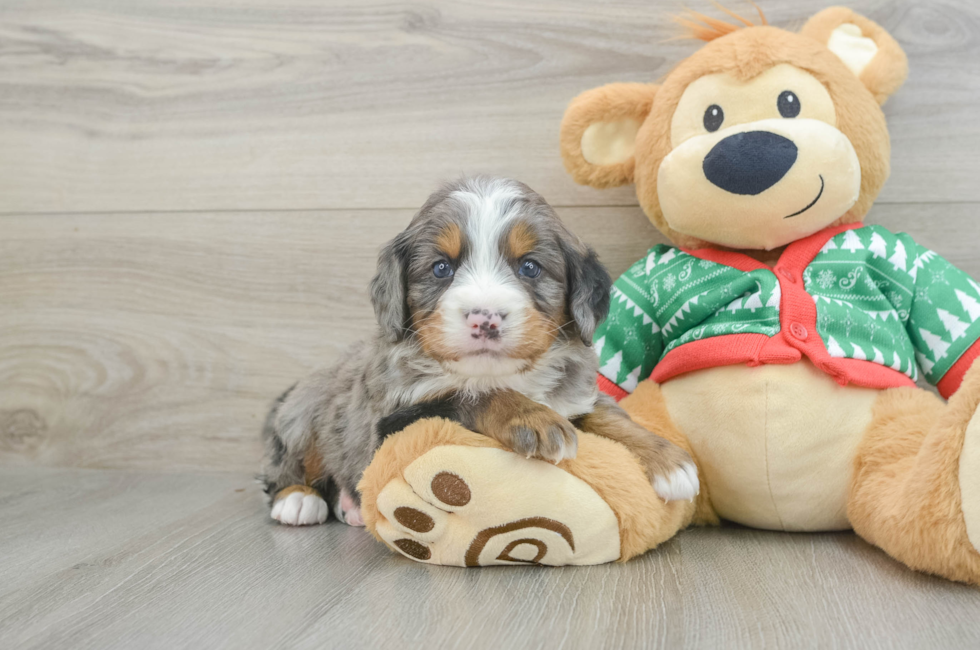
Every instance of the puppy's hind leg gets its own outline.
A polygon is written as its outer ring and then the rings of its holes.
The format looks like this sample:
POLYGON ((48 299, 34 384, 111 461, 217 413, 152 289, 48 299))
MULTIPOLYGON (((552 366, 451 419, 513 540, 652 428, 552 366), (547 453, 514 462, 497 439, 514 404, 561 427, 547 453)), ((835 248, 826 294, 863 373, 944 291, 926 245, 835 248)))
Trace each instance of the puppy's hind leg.
POLYGON ((342 521, 351 526, 362 527, 365 525, 361 511, 359 501, 354 495, 345 488, 341 488, 335 502, 334 513, 338 520, 342 521))
POLYGON ((269 496, 272 504, 271 517, 283 524, 292 525, 318 524, 327 521, 328 509, 322 493, 306 479, 310 474, 319 475, 322 464, 312 444, 304 457, 289 449, 276 426, 276 421, 280 408, 293 389, 289 389, 279 398, 267 417, 262 434, 265 450, 262 471, 259 479, 264 485, 264 490, 269 496))
POLYGON ((336 492, 332 479, 323 475, 321 457, 315 447, 311 447, 303 458, 302 464, 304 477, 302 483, 298 482, 276 491, 273 501, 271 516, 282 524, 293 525, 302 525, 323 524, 327 519, 329 514, 328 501, 336 492))

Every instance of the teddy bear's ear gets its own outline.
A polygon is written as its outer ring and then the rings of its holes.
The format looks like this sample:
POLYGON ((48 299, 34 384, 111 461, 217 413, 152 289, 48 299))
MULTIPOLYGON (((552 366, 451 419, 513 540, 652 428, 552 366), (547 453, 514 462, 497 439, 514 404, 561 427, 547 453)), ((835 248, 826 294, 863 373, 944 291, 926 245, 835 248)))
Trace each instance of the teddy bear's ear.
POLYGON ((634 156, 635 141, 638 130, 650 111, 657 88, 657 85, 634 83, 615 83, 587 91, 573 100, 566 111, 561 126, 561 151, 565 166, 576 182, 599 188, 612 187, 632 182, 635 163, 634 156))
POLYGON ((908 71, 906 55, 896 41, 879 25, 847 8, 841 7, 831 7, 820 12, 810 18, 803 28, 801 34, 818 40, 835 53, 872 93, 880 105, 905 82, 908 71))

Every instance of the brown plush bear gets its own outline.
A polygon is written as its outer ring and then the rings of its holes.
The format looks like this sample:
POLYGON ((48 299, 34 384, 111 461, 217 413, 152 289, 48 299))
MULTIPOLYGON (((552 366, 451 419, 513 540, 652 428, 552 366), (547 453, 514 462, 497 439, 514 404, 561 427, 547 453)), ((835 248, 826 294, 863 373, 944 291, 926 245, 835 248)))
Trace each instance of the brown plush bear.
POLYGON ((908 62, 899 46, 880 26, 844 7, 819 12, 797 34, 766 26, 737 27, 709 19, 684 21, 706 45, 675 68, 660 85, 614 84, 586 92, 569 106, 561 130, 565 166, 577 181, 601 188, 633 182, 647 217, 677 246, 658 246, 615 283, 612 314, 596 336, 606 391, 620 396, 634 418, 655 431, 672 431, 686 439, 702 474, 701 512, 759 528, 805 531, 854 528, 859 535, 911 567, 961 581, 980 583, 980 367, 980 288, 972 279, 905 235, 861 223, 888 176, 890 147, 882 104, 905 80, 908 62), (920 371, 950 402, 914 386, 920 371))
POLYGON ((575 180, 602 188, 634 182, 641 207, 675 246, 657 246, 618 280, 613 291, 613 310, 595 337, 603 389, 619 398, 634 420, 690 451, 700 467, 702 490, 695 503, 663 503, 656 498, 635 458, 620 445, 582 434, 578 458, 557 465, 519 458, 488 439, 444 421, 422 421, 383 444, 360 486, 367 527, 392 547, 419 561, 472 566, 497 563, 582 564, 626 559, 655 546, 691 523, 710 524, 723 518, 759 528, 804 531, 851 529, 913 568, 968 582, 980 583, 980 368, 980 285, 907 236, 861 223, 889 174, 889 137, 880 104, 901 86, 908 70, 904 53, 883 28, 843 7, 817 13, 798 34, 749 22, 736 26, 697 15, 684 23, 707 44, 673 70, 661 84, 613 84, 584 93, 569 106, 561 129, 562 157, 575 180), (950 402, 914 386, 920 371, 950 402))

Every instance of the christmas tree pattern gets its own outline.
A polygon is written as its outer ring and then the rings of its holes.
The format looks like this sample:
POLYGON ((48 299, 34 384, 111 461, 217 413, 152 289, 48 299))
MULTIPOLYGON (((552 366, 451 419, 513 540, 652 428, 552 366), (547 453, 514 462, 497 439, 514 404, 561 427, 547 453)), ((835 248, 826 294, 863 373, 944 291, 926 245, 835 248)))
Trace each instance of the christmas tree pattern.
POLYGON ((601 374, 627 391, 632 391, 638 382, 648 377, 662 357, 679 346, 699 339, 738 333, 756 333, 771 336, 779 332, 779 306, 781 295, 775 276, 770 271, 759 271, 747 274, 731 267, 699 259, 673 247, 657 246, 618 279, 611 292, 610 315, 597 332, 594 347, 599 358, 601 374))
MULTIPOLYGON (((804 285, 817 307, 817 331, 831 358, 874 363, 916 379, 920 367, 928 381, 936 384, 968 348, 980 338, 980 285, 933 252, 915 243, 907 234, 894 234, 878 225, 845 231, 828 240, 803 273, 804 285)), ((594 347, 600 362, 600 373, 628 392, 652 373, 656 364, 677 347, 731 334, 762 334, 772 337, 780 333, 781 288, 770 268, 747 272, 692 256, 677 248, 662 245, 655 247, 617 280, 611 294, 610 316, 598 329, 594 347)))
POLYGON ((839 234, 830 240, 811 263, 805 275, 805 288, 813 297, 818 309, 818 331, 831 355, 869 361, 897 370, 915 379, 920 366, 927 380, 936 384, 962 354, 980 337, 980 293, 971 279, 934 252, 916 244, 908 235, 892 233, 879 226, 868 226, 839 234), (831 284, 818 282, 821 274, 838 280, 831 284))

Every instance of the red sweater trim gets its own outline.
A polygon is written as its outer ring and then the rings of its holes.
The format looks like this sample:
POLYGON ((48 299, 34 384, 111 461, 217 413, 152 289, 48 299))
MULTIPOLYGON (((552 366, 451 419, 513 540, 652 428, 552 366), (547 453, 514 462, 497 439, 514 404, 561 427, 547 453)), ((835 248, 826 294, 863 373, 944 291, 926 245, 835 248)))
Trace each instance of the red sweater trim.
POLYGON ((766 352, 771 340, 766 334, 750 333, 719 336, 690 342, 679 346, 667 354, 655 367, 651 377, 656 383, 662 383, 678 375, 688 372, 726 365, 746 364, 750 366, 757 366, 766 363, 794 363, 802 358, 800 353, 792 348, 786 349, 781 346, 770 350, 771 354, 766 352))
POLYGON ((967 371, 973 366, 975 361, 980 357, 980 341, 977 341, 963 354, 944 376, 942 380, 937 384, 937 389, 944 398, 949 399, 959 388, 967 371))
POLYGON ((597 374, 599 390, 604 393, 614 398, 618 402, 630 394, 601 374, 597 374))
MULTIPOLYGON (((781 340, 779 335, 771 338, 763 334, 733 334, 695 341, 682 345, 668 353, 655 368, 651 376, 652 381, 661 383, 688 372, 722 366, 744 364, 750 367, 770 364, 785 365, 799 362, 804 355, 801 351, 781 340)), ((914 382, 904 374, 893 369, 870 361, 832 358, 827 354, 825 359, 819 361, 809 357, 814 364, 843 385, 850 383, 858 386, 881 389, 903 386, 915 386, 914 382)))

